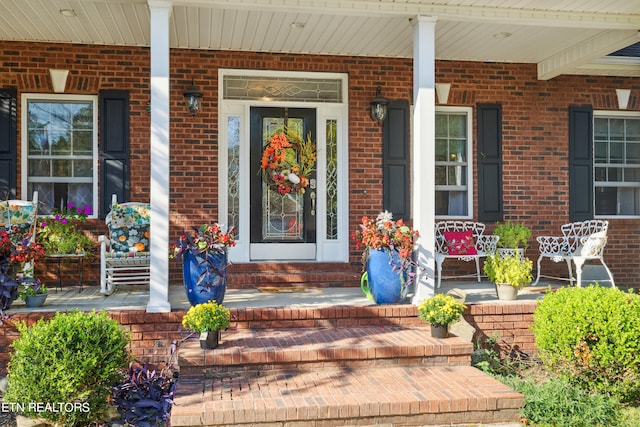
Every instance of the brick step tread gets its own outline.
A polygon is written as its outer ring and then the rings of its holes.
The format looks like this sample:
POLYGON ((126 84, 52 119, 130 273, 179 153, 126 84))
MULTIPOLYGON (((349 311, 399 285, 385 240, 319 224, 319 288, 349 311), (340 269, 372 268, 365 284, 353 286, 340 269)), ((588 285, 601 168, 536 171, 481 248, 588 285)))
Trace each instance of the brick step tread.
POLYGON ((388 325, 327 328, 314 328, 242 329, 222 331, 219 347, 213 350, 201 350, 197 336, 183 343, 179 352, 179 364, 181 371, 192 372, 204 367, 209 373, 218 370, 229 370, 236 366, 246 369, 253 366, 264 370, 266 365, 295 364, 301 366, 305 364, 327 365, 346 362, 374 364, 376 360, 393 360, 396 364, 398 359, 414 360, 414 363, 439 364, 451 363, 469 365, 473 348, 472 344, 454 336, 444 339, 432 338, 428 327, 407 327, 388 325), (434 358, 433 363, 425 362, 425 358, 434 358))
POLYGON ((395 366, 366 369, 322 369, 282 373, 263 373, 259 375, 242 375, 208 379, 179 379, 170 423, 175 427, 264 425, 299 427, 390 424, 395 425, 450 425, 468 423, 511 423, 519 421, 519 409, 524 405, 523 396, 477 369, 469 366, 430 367, 422 366, 395 366))

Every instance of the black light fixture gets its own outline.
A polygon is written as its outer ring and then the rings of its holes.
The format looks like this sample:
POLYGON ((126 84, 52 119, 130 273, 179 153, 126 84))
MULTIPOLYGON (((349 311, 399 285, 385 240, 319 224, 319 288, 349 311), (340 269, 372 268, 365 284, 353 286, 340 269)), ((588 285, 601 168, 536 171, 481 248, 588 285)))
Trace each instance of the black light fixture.
POLYGON ((201 101, 204 95, 200 91, 198 87, 194 85, 193 78, 192 83, 187 89, 184 93, 185 105, 188 111, 193 115, 199 112, 201 108, 201 101))
POLYGON ((373 120, 378 122, 378 124, 382 124, 387 116, 387 110, 388 100, 381 95, 381 86, 377 86, 376 96, 370 104, 371 108, 370 114, 372 119, 373 120))

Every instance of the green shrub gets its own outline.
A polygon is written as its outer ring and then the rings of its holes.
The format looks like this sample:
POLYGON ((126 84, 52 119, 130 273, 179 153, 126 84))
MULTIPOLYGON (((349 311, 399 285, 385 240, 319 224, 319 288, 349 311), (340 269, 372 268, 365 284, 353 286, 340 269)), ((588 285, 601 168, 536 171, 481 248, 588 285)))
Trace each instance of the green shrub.
POLYGON ((579 385, 586 390, 603 392, 615 396, 624 402, 636 401, 640 396, 640 296, 629 292, 596 286, 591 286, 586 288, 564 288, 552 293, 547 294, 539 304, 533 316, 533 330, 540 358, 550 370, 565 376, 573 383, 579 385))
POLYGON ((11 344, 15 351, 7 367, 8 375, 7 391, 4 397, 5 402, 15 402, 26 416, 39 416, 58 425, 69 426, 85 425, 100 418, 108 408, 107 399, 111 386, 121 380, 131 358, 128 348, 129 336, 116 321, 109 318, 105 312, 86 313, 76 311, 68 313, 58 313, 48 322, 41 319, 31 327, 23 323, 16 324, 21 336, 11 344), (35 405, 49 403, 61 406, 41 408, 35 405))
POLYGON ((615 398, 599 394, 589 394, 578 387, 559 377, 554 377, 539 385, 536 381, 529 379, 521 380, 514 377, 504 379, 507 384, 525 396, 525 404, 521 415, 534 425, 541 427, 597 427, 622 426, 620 415, 620 405, 615 398))

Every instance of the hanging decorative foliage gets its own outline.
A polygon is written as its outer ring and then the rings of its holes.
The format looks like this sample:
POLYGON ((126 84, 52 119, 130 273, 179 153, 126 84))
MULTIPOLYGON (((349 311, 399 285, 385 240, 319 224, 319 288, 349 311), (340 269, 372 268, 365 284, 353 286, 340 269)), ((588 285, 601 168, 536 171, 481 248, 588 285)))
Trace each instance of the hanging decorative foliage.
POLYGON ((283 195, 294 192, 304 193, 306 188, 309 184, 309 176, 315 170, 316 156, 316 146, 311 140, 311 134, 309 132, 305 141, 292 131, 275 132, 262 154, 261 167, 264 182, 276 188, 279 193, 283 195))

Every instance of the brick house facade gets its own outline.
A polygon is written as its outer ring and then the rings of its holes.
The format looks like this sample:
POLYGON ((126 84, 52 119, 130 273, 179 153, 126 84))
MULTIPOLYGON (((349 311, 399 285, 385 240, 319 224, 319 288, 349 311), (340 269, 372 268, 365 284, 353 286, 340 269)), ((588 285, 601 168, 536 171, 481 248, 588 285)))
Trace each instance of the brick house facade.
MULTIPOLYGON (((413 65, 411 59, 236 52, 172 49, 170 59, 171 105, 170 238, 174 239, 182 228, 210 221, 218 217, 218 72, 219 68, 348 73, 349 230, 355 230, 362 215, 374 215, 383 208, 381 128, 369 116, 369 103, 380 85, 387 99, 413 101, 413 65), (202 113, 193 116, 184 109, 182 92, 193 78, 204 94, 202 113)), ((598 110, 617 110, 615 88, 626 87, 633 91, 627 111, 640 111, 640 103, 635 95, 640 87, 640 79, 634 78, 563 75, 550 80, 537 80, 536 64, 436 61, 436 81, 452 82, 448 105, 476 108, 481 103, 500 104, 502 109, 503 199, 504 219, 523 222, 532 229, 533 235, 556 234, 561 224, 569 222, 568 135, 568 110, 570 106, 589 105, 598 110)), ((0 52, 0 88, 17 88, 19 100, 22 93, 53 93, 48 74, 50 69, 69 69, 70 73, 65 94, 98 94, 102 89, 128 90, 130 103, 130 200, 149 200, 150 135, 149 48, 18 42, 3 42, 0 52)), ((609 238, 605 258, 619 286, 634 286, 640 270, 638 266, 640 219, 618 219, 612 216, 609 227, 609 238)), ((360 253, 350 244, 346 278, 360 272, 360 253)), ((104 231, 101 220, 91 220, 87 227, 97 234, 104 231)), ((97 281, 98 260, 89 268, 88 281, 97 281)), ((18 146, 17 182, 20 187, 22 153, 18 146)), ((179 281, 178 265, 171 264, 171 280, 179 281)), ((537 259, 537 245, 532 243, 527 254, 533 259, 537 259)), ((473 218, 477 218, 477 190, 474 186, 473 218)), ((21 106, 18 102, 18 142, 21 129, 21 106)), ((244 266, 236 264, 232 272, 241 274, 244 266)), ((18 194, 27 197, 19 187, 18 194)))

